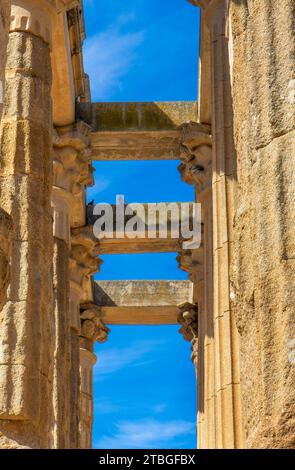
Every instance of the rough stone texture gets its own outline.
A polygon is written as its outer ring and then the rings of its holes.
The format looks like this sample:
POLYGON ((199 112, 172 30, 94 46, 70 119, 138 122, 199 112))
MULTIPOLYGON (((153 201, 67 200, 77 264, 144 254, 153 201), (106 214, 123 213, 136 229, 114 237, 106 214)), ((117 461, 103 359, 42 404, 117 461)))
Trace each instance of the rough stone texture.
POLYGON ((50 446, 50 393, 51 371, 50 355, 52 346, 50 340, 52 328, 52 278, 51 273, 52 245, 52 220, 50 204, 50 192, 52 168, 51 153, 51 106, 50 97, 51 75, 49 48, 41 39, 24 32, 12 32, 9 39, 6 71, 7 83, 1 127, 0 141, 1 155, 0 194, 2 207, 14 218, 11 270, 12 278, 8 293, 8 300, 0 314, 1 328, 1 359, 0 442, 3 447, 12 445, 8 434, 15 429, 17 437, 13 437, 19 446, 46 447, 50 446), (26 421, 27 432, 18 434, 22 426, 16 427, 12 421, 26 421))
POLYGON ((178 305, 192 300, 192 285, 190 281, 157 281, 95 281, 94 294, 95 303, 99 306, 155 306, 178 305))
POLYGON ((89 122, 94 132, 99 131, 130 131, 134 130, 141 131, 152 131, 173 130, 185 122, 196 121, 197 117, 197 103, 193 101, 191 102, 150 102, 142 103, 138 102, 134 103, 93 103, 91 107, 91 121, 89 122))
POLYGON ((293 0, 270 1, 256 0, 232 0, 230 10, 233 58, 233 92, 235 135, 237 154, 237 197, 234 228, 234 250, 232 295, 235 299, 235 314, 241 339, 241 358, 242 398, 247 447, 285 447, 290 448, 295 446, 295 376, 294 353, 295 324, 294 319, 295 291, 295 238, 294 234, 295 216, 294 182, 295 178, 295 68, 295 5, 293 0))
MULTIPOLYGON (((0 201, 0 275, 0 311, 6 300, 6 293, 9 282, 10 274, 10 247, 11 225, 11 219, 5 211, 1 207, 1 198, 0 201)), ((0 123, 1 119, 5 89, 5 76, 6 54, 8 35, 8 31, 10 15, 10 0, 2 0, 0 7, 0 123)))
POLYGON ((6 54, 6 50, 7 46, 9 25, 10 20, 10 16, 11 0, 2 0, 0 7, 0 121, 1 119, 2 111, 5 89, 5 76, 6 54))
POLYGON ((94 160, 104 161, 129 160, 179 160, 179 151, 180 129, 173 130, 151 131, 100 131, 92 133, 91 140, 93 153, 92 155, 94 160))

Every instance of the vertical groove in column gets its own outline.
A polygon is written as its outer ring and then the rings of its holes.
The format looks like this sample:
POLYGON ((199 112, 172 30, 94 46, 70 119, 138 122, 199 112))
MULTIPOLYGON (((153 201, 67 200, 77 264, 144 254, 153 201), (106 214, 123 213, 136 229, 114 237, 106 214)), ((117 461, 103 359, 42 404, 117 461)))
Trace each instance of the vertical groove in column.
POLYGON ((213 243, 214 261, 214 307, 215 373, 216 415, 216 448, 235 448, 243 446, 241 409, 239 405, 240 399, 239 385, 240 381, 239 372, 239 358, 238 336, 234 319, 231 311, 230 288, 231 245, 234 203, 233 198, 233 187, 235 183, 235 150, 233 142, 232 112, 228 44, 226 36, 226 15, 224 2, 212 14, 211 18, 212 66, 212 79, 213 137, 213 212, 214 216, 213 227, 214 239, 213 243))

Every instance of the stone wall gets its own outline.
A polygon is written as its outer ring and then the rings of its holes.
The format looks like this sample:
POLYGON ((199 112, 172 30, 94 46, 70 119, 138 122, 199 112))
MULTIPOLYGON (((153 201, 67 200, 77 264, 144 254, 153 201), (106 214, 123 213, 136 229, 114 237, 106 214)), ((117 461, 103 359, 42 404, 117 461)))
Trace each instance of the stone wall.
POLYGON ((294 363, 295 329, 294 313, 295 297, 295 201, 294 196, 295 184, 295 30, 294 25, 295 5, 293 0, 231 0, 229 31, 232 43, 232 74, 235 142, 237 150, 237 177, 236 206, 234 222, 234 257, 232 266, 234 310, 241 341, 242 402, 246 437, 246 447, 295 447, 295 367, 294 363))
POLYGON ((2 0, 0 7, 0 119, 1 119, 5 86, 5 72, 6 56, 6 52, 8 36, 8 32, 10 17, 10 12, 11 4, 10 0, 2 0))

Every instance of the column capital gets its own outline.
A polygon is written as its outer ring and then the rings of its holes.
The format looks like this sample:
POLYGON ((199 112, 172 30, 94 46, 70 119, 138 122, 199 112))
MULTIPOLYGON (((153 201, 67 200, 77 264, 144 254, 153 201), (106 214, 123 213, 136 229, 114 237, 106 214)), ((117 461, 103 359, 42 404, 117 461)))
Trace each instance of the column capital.
POLYGON ((192 5, 200 7, 205 14, 206 21, 210 20, 214 14, 220 6, 225 6, 226 4, 226 0, 188 0, 192 5))
POLYGON ((192 351, 191 358, 197 370, 198 356, 198 304, 192 304, 187 302, 179 306, 179 311, 178 322, 181 326, 179 331, 182 335, 185 340, 191 342, 191 349, 192 351))
POLYGON ((70 276, 72 281, 77 283, 83 288, 85 281, 91 277, 94 274, 99 271, 99 268, 102 263, 98 256, 99 252, 98 247, 98 242, 93 233, 93 226, 86 226, 84 227, 72 229, 71 244, 70 267, 70 276))
POLYGON ((179 309, 178 322, 181 326, 179 331, 183 336, 185 340, 191 342, 194 338, 198 337, 198 305, 187 302, 178 306, 179 309))
MULTIPOLYGON (((189 279, 193 282, 199 282, 203 280, 204 276, 204 246, 202 241, 201 245, 198 249, 192 250, 183 250, 179 252, 176 259, 178 263, 178 268, 188 273, 189 275, 189 279)), ((202 238, 203 240, 203 233, 202 238)))
POLYGON ((78 0, 12 0, 11 15, 10 32, 27 32, 43 39, 47 43, 51 45, 53 25, 57 14, 80 5, 82 1, 78 0))
POLYGON ((181 126, 181 140, 180 153, 181 163, 178 168, 181 174, 181 178, 188 184, 197 186, 197 192, 200 193, 208 187, 211 187, 212 175, 212 139, 210 126, 191 122, 181 126))
MULTIPOLYGON (((80 211, 86 186, 92 184, 93 180, 93 170, 91 160, 90 133, 90 127, 82 121, 78 121, 72 125, 61 127, 56 127, 53 133, 53 206, 56 207, 56 202, 60 202, 61 191, 67 192, 71 201, 67 214, 63 217, 68 219, 69 226, 75 226, 74 219, 81 220, 80 211), (54 196, 58 191, 58 198, 54 196), (77 205, 77 199, 81 204, 77 205)), ((66 209, 66 207, 62 202, 62 208, 66 209)), ((59 216, 54 213, 54 218, 59 216)))
POLYGON ((91 341, 92 347, 96 340, 100 343, 103 343, 108 340, 109 328, 104 324, 102 310, 94 304, 91 303, 87 304, 82 304, 80 310, 81 327, 81 331, 80 336, 85 339, 91 341))

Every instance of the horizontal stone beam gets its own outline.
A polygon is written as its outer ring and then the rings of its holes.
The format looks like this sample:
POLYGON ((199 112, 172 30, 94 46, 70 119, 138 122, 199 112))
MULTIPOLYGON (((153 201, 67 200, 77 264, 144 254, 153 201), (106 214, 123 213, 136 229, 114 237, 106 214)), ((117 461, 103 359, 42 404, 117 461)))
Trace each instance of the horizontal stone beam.
POLYGON ((92 160, 143 160, 180 159, 180 125, 189 122, 197 122, 197 102, 192 102, 133 102, 129 103, 79 103, 79 116, 92 127, 92 160))
POLYGON ((107 324, 130 325, 144 325, 177 324, 177 319, 179 314, 179 310, 178 306, 187 302, 192 302, 192 283, 189 281, 96 281, 94 285, 94 301, 96 305, 102 309, 104 320, 107 324))
MULTIPOLYGON (((128 232, 122 235, 117 233, 116 220, 116 213, 118 206, 112 204, 113 216, 112 226, 114 231, 109 233, 107 237, 100 239, 98 245, 98 250, 99 254, 118 254, 176 252, 181 251, 183 244, 183 240, 179 237, 172 238, 172 226, 179 224, 179 234, 181 234, 181 223, 185 222, 181 218, 180 203, 175 203, 174 207, 178 208, 177 212, 167 210, 162 212, 155 211, 156 223, 153 232, 153 238, 151 238, 150 228, 147 224, 147 216, 152 207, 147 204, 141 204, 145 212, 145 219, 143 223, 143 229, 139 237, 131 238, 128 232), (167 236, 163 236, 163 230, 167 231, 167 236)), ((91 204, 87 206, 87 224, 89 227, 94 226, 99 217, 93 214, 95 205, 91 204)), ((191 229, 193 223, 192 221, 194 208, 193 203, 190 203, 190 210, 189 219, 187 223, 191 229)), ((128 222, 136 214, 132 215, 125 215, 124 224, 124 228, 128 222)), ((167 208, 169 203, 163 203, 167 208)))
POLYGON ((93 132, 126 131, 166 131, 178 129, 183 124, 192 121, 197 123, 197 102, 190 101, 188 102, 136 102, 114 103, 99 103, 85 104, 81 103, 79 106, 79 113, 88 124, 91 125, 93 132))
POLYGON ((92 159, 102 161, 129 160, 176 160, 180 158, 180 130, 171 130, 169 131, 111 131, 95 132, 91 134, 92 155, 92 159))
POLYGON ((178 239, 162 238, 150 239, 146 238, 142 238, 132 239, 126 237, 121 239, 117 238, 107 238, 100 240, 98 250, 100 255, 111 254, 134 254, 157 253, 171 253, 181 251, 182 247, 182 242, 178 239))

